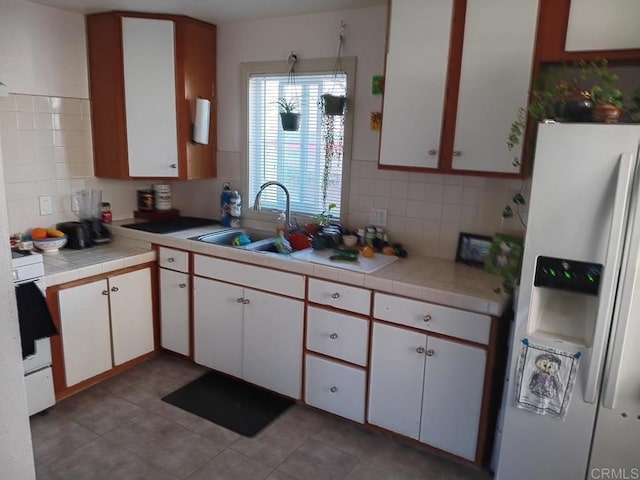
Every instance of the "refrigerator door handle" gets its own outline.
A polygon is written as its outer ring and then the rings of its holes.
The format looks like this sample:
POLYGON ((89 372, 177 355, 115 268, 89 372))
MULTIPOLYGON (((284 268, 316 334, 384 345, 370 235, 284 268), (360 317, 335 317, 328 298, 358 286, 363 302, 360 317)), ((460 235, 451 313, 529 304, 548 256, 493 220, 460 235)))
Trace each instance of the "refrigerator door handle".
POLYGON ((634 158, 632 154, 625 153, 620 155, 618 163, 618 172, 614 202, 600 296, 598 305, 593 343, 587 369, 587 376, 584 397, 584 402, 595 403, 597 396, 601 370, 613 314, 614 302, 614 297, 621 260, 621 252, 626 224, 629 193, 633 176, 634 158))
POLYGON ((631 200, 631 210, 629 214, 629 222, 634 221, 627 231, 624 249, 623 262, 620 275, 621 283, 618 289, 618 301, 614 310, 612 330, 607 356, 605 375, 603 382, 602 407, 610 409, 616 408, 616 398, 618 382, 621 372, 624 350, 629 347, 627 333, 633 313, 633 307, 639 280, 638 276, 640 256, 640 220, 637 216, 640 214, 638 202, 640 201, 640 175, 636 175, 631 200))

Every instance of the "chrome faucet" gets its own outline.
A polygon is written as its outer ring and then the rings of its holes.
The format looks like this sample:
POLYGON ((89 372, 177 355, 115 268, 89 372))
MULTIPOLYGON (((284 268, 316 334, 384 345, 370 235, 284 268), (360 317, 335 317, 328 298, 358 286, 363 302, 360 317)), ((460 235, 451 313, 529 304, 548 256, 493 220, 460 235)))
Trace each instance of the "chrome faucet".
POLYGON ((255 198, 253 208, 256 212, 260 210, 260 198, 262 193, 265 188, 274 185, 280 187, 284 191, 286 199, 285 216, 285 221, 287 230, 291 230, 294 228, 290 221, 290 210, 291 206, 290 193, 288 189, 281 183, 276 181, 268 181, 261 185, 257 194, 255 198))

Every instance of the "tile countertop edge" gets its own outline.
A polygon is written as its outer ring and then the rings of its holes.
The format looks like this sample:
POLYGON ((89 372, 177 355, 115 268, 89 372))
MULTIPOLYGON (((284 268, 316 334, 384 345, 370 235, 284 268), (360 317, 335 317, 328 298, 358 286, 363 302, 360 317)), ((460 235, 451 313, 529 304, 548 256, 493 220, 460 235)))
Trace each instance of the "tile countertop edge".
POLYGON ((494 293, 493 289, 501 285, 501 278, 484 272, 479 269, 448 260, 431 257, 410 256, 406 259, 401 259, 372 273, 352 276, 346 275, 344 270, 297 260, 267 255, 263 253, 249 252, 211 244, 206 245, 188 238, 220 229, 220 227, 201 227, 172 234, 158 234, 120 227, 118 224, 132 223, 129 218, 110 226, 116 242, 137 241, 190 251, 199 254, 210 255, 260 266, 272 267, 291 272, 395 294, 410 298, 495 316, 501 316, 509 304, 510 298, 494 293), (292 268, 284 268, 287 263, 292 268))

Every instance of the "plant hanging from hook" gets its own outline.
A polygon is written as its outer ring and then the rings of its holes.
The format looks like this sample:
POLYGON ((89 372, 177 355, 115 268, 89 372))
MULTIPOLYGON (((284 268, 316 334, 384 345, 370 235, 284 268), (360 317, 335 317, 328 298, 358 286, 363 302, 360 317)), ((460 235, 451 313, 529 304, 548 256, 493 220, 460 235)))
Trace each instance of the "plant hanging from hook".
POLYGON ((324 115, 344 115, 347 100, 345 95, 334 95, 333 92, 338 74, 344 73, 341 60, 342 50, 344 44, 345 38, 344 32, 346 25, 342 19, 340 24, 338 48, 333 72, 334 82, 331 87, 331 91, 321 95, 321 104, 324 115))
POLYGON ((279 112, 283 131, 295 131, 299 130, 300 124, 299 101, 299 97, 295 95, 296 91, 295 78, 295 65, 298 59, 298 57, 292 49, 287 59, 289 67, 287 84, 284 89, 287 93, 286 95, 282 96, 278 99, 279 112), (292 90, 294 92, 294 96, 289 95, 292 90))

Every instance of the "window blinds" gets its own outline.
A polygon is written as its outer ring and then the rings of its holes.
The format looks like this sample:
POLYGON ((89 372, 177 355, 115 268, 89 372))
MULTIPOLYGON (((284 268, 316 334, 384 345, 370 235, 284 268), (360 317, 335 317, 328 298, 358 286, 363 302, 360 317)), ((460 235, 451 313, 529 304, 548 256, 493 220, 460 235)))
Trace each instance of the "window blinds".
MULTIPOLYGON (((319 101, 322 94, 345 95, 346 87, 346 74, 297 74, 292 79, 287 75, 252 75, 249 81, 248 108, 248 149, 249 199, 255 198, 261 184, 267 181, 277 181, 283 183, 290 191, 292 212, 313 215, 327 209, 329 204, 334 203, 338 206, 331 212, 336 216, 340 215, 342 167, 344 144, 344 116, 324 117, 319 101), (284 131, 281 126, 278 103, 278 99, 295 100, 298 106, 296 112, 301 114, 299 131, 284 131), (333 134, 334 154, 327 178, 326 199, 323 203, 323 180, 325 173, 325 137, 323 133, 323 118, 325 131, 329 130, 333 134)), ((265 209, 285 210, 285 195, 278 187, 268 187, 261 196, 261 207, 265 209)))

